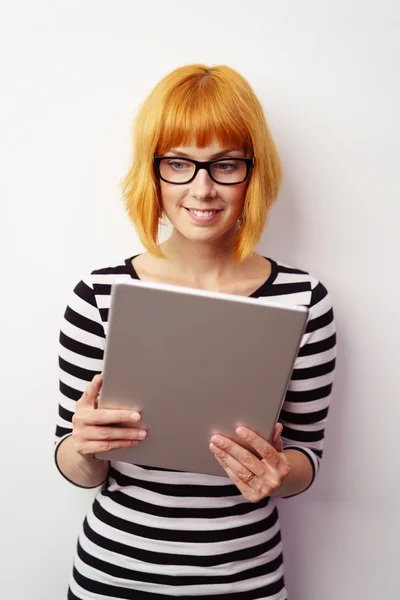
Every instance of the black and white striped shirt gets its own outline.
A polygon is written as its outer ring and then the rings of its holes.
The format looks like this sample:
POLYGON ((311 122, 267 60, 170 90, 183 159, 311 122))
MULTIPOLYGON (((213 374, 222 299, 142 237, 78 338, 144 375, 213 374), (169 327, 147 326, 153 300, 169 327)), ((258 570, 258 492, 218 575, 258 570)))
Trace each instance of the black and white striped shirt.
MULTIPOLYGON (((255 504, 248 502, 228 478, 145 468, 121 462, 111 462, 108 479, 98 492, 80 533, 68 595, 69 600, 139 599, 154 600, 174 596, 202 599, 211 597, 235 600, 267 599, 282 600, 287 599, 284 582, 282 545, 278 513, 274 499, 267 498, 255 504)), ((285 448, 296 448, 309 458, 315 477, 322 455, 324 431, 329 405, 335 366, 336 340, 333 311, 326 288, 309 274, 269 259, 272 265, 271 276, 251 297, 267 296, 281 303, 309 306, 309 318, 279 420, 284 427, 282 436, 285 448)), ((102 372, 111 287, 115 279, 138 278, 130 258, 117 265, 94 271, 76 286, 66 309, 60 335, 60 392, 56 450, 63 439, 71 434, 75 404, 95 374, 102 372)))

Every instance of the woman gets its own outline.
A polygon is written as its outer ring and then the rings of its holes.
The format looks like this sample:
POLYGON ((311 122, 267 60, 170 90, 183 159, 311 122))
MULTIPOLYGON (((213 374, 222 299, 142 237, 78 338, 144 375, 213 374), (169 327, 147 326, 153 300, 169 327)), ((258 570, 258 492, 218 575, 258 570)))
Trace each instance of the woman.
POLYGON ((147 251, 112 266, 95 270, 77 285, 66 311, 60 338, 60 407, 55 460, 62 475, 80 487, 100 487, 80 534, 68 598, 84 600, 222 596, 237 599, 286 598, 279 519, 274 498, 297 495, 311 485, 319 466, 335 363, 335 332, 332 308, 325 287, 307 273, 254 253, 271 204, 277 195, 281 179, 279 159, 260 104, 248 83, 232 68, 194 65, 176 69, 158 84, 139 111, 134 134, 134 162, 123 184, 126 206, 147 251), (309 319, 272 444, 245 428, 237 432, 254 449, 254 453, 218 434, 212 437, 209 448, 221 466, 221 477, 161 470, 95 459, 96 452, 142 444, 147 432, 140 428, 140 414, 96 408, 100 388, 111 286, 116 277, 168 283, 253 297, 268 296, 281 302, 309 306, 309 319), (174 226, 171 237, 161 245, 157 241, 159 223, 164 214, 174 226))

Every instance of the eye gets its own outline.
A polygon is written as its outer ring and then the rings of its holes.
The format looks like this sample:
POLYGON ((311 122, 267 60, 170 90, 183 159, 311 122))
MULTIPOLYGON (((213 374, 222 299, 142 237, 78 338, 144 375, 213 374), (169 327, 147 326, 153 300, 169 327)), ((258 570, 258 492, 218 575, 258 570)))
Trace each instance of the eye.
POLYGON ((222 161, 220 162, 214 163, 213 167, 219 171, 224 173, 228 172, 229 173, 235 171, 238 167, 238 162, 236 161, 222 161))
POLYGON ((187 161, 176 159, 166 160, 168 167, 176 171, 179 171, 187 169, 191 169, 193 166, 192 164, 187 162, 187 161))

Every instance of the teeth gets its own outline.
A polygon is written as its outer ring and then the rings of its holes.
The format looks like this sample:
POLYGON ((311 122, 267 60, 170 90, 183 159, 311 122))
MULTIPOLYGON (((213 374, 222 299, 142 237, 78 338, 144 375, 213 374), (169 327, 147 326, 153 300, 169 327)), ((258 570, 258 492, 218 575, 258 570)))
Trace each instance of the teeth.
POLYGON ((196 216, 201 217, 210 217, 214 215, 217 211, 205 211, 191 210, 196 216))

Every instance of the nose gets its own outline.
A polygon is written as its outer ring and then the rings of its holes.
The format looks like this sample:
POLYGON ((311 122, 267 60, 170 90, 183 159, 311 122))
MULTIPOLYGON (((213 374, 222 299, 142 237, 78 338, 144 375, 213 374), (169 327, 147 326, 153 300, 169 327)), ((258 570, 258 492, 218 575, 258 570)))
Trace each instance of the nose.
POLYGON ((206 169, 199 169, 199 170, 194 179, 190 184, 190 194, 200 199, 204 199, 215 196, 214 192, 215 188, 215 184, 209 175, 206 169))

